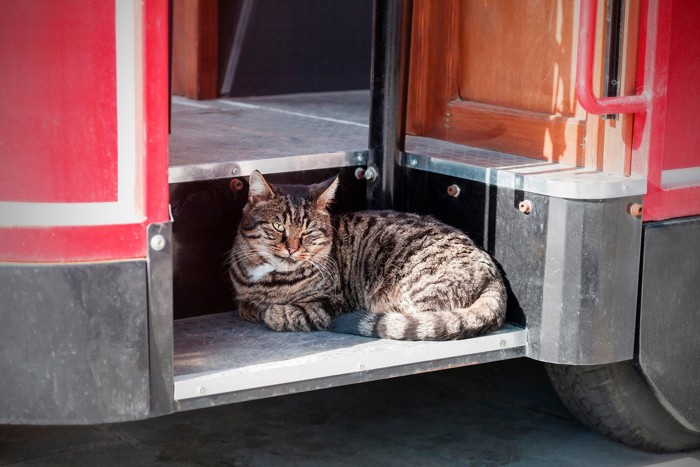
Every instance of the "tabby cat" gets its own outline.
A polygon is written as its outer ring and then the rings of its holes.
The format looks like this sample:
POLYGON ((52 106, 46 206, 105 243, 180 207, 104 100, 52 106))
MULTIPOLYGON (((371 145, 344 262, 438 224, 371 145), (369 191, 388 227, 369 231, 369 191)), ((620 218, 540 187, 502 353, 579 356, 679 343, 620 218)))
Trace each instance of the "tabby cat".
POLYGON ((277 331, 329 330, 338 332, 402 340, 446 340, 467 338, 498 329, 505 322, 506 292, 501 275, 493 259, 462 232, 428 217, 390 211, 367 211, 331 216, 328 210, 338 186, 338 179, 310 186, 290 185, 272 187, 258 171, 250 175, 249 195, 230 256, 230 275, 235 291, 239 315, 245 320, 260 322, 277 331))

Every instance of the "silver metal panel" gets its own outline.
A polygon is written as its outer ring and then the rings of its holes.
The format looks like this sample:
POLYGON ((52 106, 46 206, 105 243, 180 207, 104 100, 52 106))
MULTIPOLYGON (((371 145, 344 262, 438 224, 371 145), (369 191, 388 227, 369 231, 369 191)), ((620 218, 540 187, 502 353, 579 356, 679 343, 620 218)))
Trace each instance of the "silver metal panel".
POLYGON ((538 326, 531 330, 531 342, 530 355, 538 360, 566 364, 597 364, 628 360, 634 358, 634 349, 642 222, 625 212, 627 205, 634 202, 642 203, 640 198, 630 198, 588 201, 580 201, 549 198, 545 251, 542 302, 538 326))
POLYGON ((608 174, 590 169, 555 163, 469 147, 429 138, 408 137, 406 141, 406 152, 405 165, 410 168, 457 177, 506 188, 555 197, 574 199, 606 199, 641 195, 646 193, 646 179, 639 177, 625 177, 608 174))
POLYGON ((149 372, 146 273, 145 260, 86 263, 33 265, 0 264, 0 375, 0 423, 21 424, 80 424, 124 421, 144 418, 149 415, 149 372))
POLYGON ((401 369, 404 365, 425 364, 426 370, 444 368, 448 361, 453 365, 470 363, 469 356, 480 355, 484 362, 489 360, 486 354, 493 354, 490 359, 523 355, 528 335, 524 329, 506 325, 501 331, 477 338, 445 342, 410 342, 376 339, 326 332, 298 333, 276 333, 259 324, 244 322, 235 318, 232 312, 175 321, 175 400, 182 400, 255 389, 263 390, 268 387, 314 380, 320 380, 357 373, 367 373, 391 368, 394 375, 405 374, 401 369), (507 349, 521 349, 520 353, 504 354, 507 349))
POLYGON ((639 337, 639 361, 642 371, 662 404, 683 426, 700 433, 700 364, 698 358, 700 354, 700 274, 700 217, 647 224, 644 230, 644 249, 641 282, 639 337))
POLYGON ((521 321, 527 326, 529 337, 528 356, 539 360, 564 364, 602 364, 631 359, 634 355, 635 318, 638 282, 642 221, 627 213, 627 204, 641 202, 639 197, 602 200, 576 200, 557 198, 419 170, 408 170, 407 186, 418 188, 409 191, 406 197, 408 210, 432 215, 463 230, 493 255, 502 268, 509 286, 508 321, 521 321), (519 202, 529 200, 532 208, 528 215, 519 210, 519 202), (454 184, 460 187, 459 197, 449 196, 446 188, 454 184))
POLYGON ((173 294, 172 223, 150 224, 148 228, 147 262, 148 284, 148 318, 150 393, 150 416, 156 416, 173 412, 173 294))
POLYGON ((266 174, 365 164, 368 139, 369 94, 365 91, 347 91, 345 92, 305 94, 239 99, 222 99, 210 101, 192 101, 182 98, 173 98, 169 157, 170 161, 169 178, 171 183, 249 175, 256 168, 266 174))

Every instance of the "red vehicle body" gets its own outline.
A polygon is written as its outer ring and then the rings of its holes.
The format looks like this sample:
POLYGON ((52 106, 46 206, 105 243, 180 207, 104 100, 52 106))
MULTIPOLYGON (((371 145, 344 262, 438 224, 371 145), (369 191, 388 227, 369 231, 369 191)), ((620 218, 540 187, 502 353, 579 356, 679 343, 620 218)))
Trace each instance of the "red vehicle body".
MULTIPOLYGON (((172 273, 168 257, 155 275, 153 255, 170 250, 169 123, 169 5, 167 0, 121 1, 85 0, 6 2, 0 21, 0 255, 7 287, 0 290, 16 298, 2 301, 0 316, 9 328, 1 336, 13 336, 13 343, 42 337, 20 334, 29 328, 17 320, 61 321, 80 318, 55 311, 63 305, 51 301, 52 289, 37 276, 29 295, 45 295, 43 311, 25 312, 17 307, 16 284, 8 280, 16 270, 45 272, 54 267, 110 267, 123 262, 138 264, 144 293, 135 301, 149 305, 132 313, 143 315, 136 360, 115 366, 126 380, 136 379, 140 401, 131 408, 119 397, 105 397, 100 409, 87 416, 91 406, 67 411, 36 408, 51 391, 39 389, 25 397, 13 396, 6 405, 0 404, 0 421, 11 423, 84 423, 142 418, 207 404, 178 405, 172 396, 172 273), (154 298, 161 297, 162 314, 153 314, 154 298)), ((634 112, 629 176, 645 179, 646 189, 637 205, 645 228, 678 221, 691 223, 691 239, 700 235, 697 221, 700 209, 700 2, 689 0, 642 0, 636 78, 638 95, 609 110, 608 101, 596 98, 591 90, 592 57, 586 58, 586 40, 580 41, 577 90, 582 105, 593 113, 634 112)), ((34 376, 13 375, 0 384, 4 394, 26 384, 42 386, 41 368, 98 367, 105 373, 113 363, 105 358, 97 363, 92 356, 71 363, 51 358, 49 347, 39 352, 26 351, 38 371, 34 376)), ((21 362, 5 342, 0 368, 11 373, 21 362)), ((581 0, 581 28, 595 15, 596 1, 581 0)), ((674 296, 680 296, 689 284, 677 277, 649 277, 647 281, 684 283, 674 296)), ((76 346, 97 344, 105 335, 95 331, 76 346)), ((692 329, 699 330, 697 309, 683 315, 692 329)), ((552 361, 559 364, 597 363, 604 366, 615 362, 611 360, 552 361)), ((132 345, 112 336, 113 353, 132 345)), ((102 395, 101 383, 91 379, 87 392, 102 395)), ((698 259, 697 240, 686 245, 689 257, 698 259)), ((87 272, 82 286, 89 289, 99 277, 87 272)), ((680 425, 697 435, 698 424, 688 420, 680 425)), ((697 339, 684 344, 690 353, 698 351, 697 339)), ((69 333, 48 338, 49 342, 72 339, 69 333)), ((688 418, 694 420, 698 413, 696 396, 688 418)), ((55 391, 65 395, 72 391, 68 382, 55 391)), ((690 264, 678 274, 693 273, 699 266, 690 264)), ((110 313, 119 314, 122 305, 109 305, 110 313)), ((134 388, 117 384, 113 390, 124 392, 134 388)), ((700 372, 697 366, 681 370, 684 374, 700 372)), ((687 391, 699 390, 696 376, 687 391)), ((216 403, 239 400, 235 395, 216 403)))

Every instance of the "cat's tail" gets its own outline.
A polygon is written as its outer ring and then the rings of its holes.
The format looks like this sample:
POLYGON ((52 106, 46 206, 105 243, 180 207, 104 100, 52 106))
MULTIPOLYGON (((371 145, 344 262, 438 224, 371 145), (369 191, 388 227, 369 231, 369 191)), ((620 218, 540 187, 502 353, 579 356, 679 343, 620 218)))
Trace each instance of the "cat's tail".
POLYGON ((483 292, 481 296, 469 307, 455 310, 409 314, 395 312, 383 313, 375 313, 367 311, 360 311, 341 315, 330 323, 329 330, 334 332, 400 340, 448 340, 461 339, 478 336, 498 329, 504 324, 506 309, 506 294, 502 284, 495 284, 483 292))

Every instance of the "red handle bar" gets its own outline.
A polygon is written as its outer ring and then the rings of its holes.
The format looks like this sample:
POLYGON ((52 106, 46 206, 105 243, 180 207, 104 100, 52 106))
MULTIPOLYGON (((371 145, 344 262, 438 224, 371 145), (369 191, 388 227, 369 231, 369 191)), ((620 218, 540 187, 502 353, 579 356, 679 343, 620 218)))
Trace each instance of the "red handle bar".
POLYGON ((642 94, 630 96, 608 97, 599 98, 594 95, 592 86, 595 45, 596 17, 597 9, 597 0, 580 0, 580 10, 576 82, 576 91, 578 99, 581 105, 587 112, 598 115, 603 114, 641 113, 646 111, 649 103, 648 97, 642 94))

